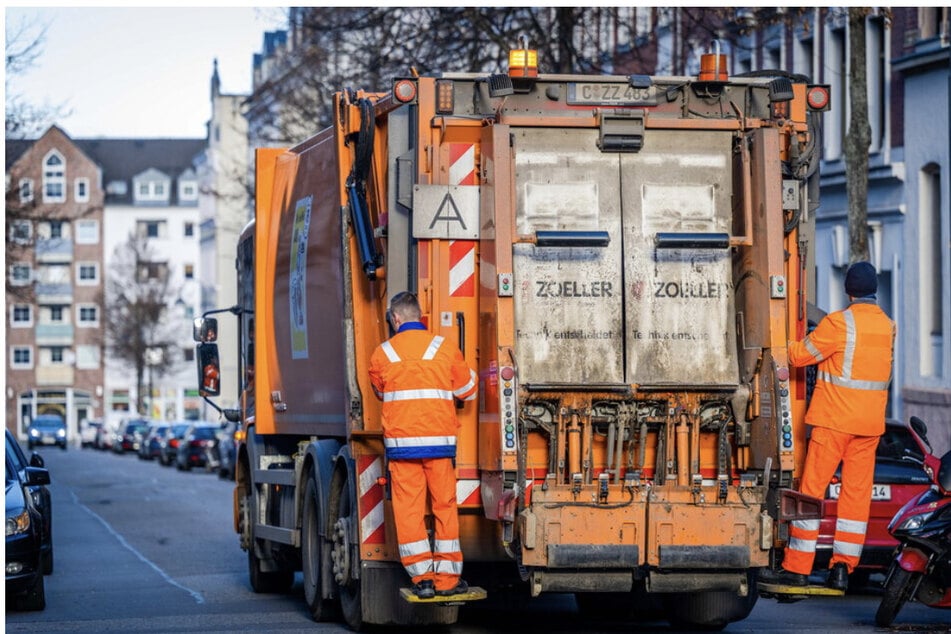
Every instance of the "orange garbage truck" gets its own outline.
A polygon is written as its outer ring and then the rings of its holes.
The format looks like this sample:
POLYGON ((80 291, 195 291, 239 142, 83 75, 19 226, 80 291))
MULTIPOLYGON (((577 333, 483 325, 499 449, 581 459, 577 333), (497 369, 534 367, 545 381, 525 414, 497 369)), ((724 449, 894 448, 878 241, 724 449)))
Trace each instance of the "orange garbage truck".
POLYGON ((294 147, 256 151, 256 215, 242 233, 237 250, 238 302, 196 320, 199 369, 218 360, 214 313, 231 312, 238 326, 239 371, 240 407, 223 413, 241 423, 234 492, 235 523, 254 592, 284 592, 302 570, 305 600, 316 621, 341 617, 354 631, 371 624, 444 624, 456 621, 461 606, 408 603, 399 592, 412 584, 399 562, 381 428, 381 408, 367 374, 372 351, 391 335, 386 317, 389 297, 406 290, 417 293, 427 329, 457 343, 479 380, 478 399, 457 404, 459 426, 455 473, 465 580, 495 596, 528 601, 545 593, 574 593, 581 613, 637 616, 639 606, 660 606, 674 623, 713 628, 747 617, 757 598, 756 571, 780 564, 788 518, 816 511, 793 493, 805 454, 806 376, 787 363, 786 342, 806 333, 818 184, 818 121, 829 92, 802 77, 776 72, 729 78, 724 55, 706 56, 699 76, 539 74, 533 50, 514 50, 507 73, 450 73, 394 78, 390 92, 341 91, 333 97, 334 124, 294 147))

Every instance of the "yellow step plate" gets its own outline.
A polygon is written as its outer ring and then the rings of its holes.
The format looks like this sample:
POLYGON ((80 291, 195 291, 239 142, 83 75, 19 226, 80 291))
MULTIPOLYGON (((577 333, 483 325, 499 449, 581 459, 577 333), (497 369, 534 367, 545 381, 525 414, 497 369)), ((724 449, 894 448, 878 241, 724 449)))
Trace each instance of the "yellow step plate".
POLYGON ((411 603, 453 605, 457 605, 466 602, 485 599, 488 596, 486 590, 480 587, 471 586, 466 593, 452 595, 450 596, 437 596, 430 598, 421 598, 414 594, 411 588, 401 588, 400 593, 403 599, 411 603))
POLYGON ((802 586, 778 584, 758 582, 758 588, 762 596, 773 596, 785 598, 804 598, 810 596, 844 596, 845 592, 822 585, 812 585, 802 586))

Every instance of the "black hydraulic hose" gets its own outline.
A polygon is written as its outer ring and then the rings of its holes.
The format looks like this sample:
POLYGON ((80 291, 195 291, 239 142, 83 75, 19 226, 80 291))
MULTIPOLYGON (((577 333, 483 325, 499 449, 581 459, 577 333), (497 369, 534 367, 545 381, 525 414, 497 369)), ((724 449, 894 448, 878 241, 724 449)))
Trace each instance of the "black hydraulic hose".
POLYGON ((349 209, 357 240, 359 254, 364 272, 370 280, 376 279, 376 271, 382 263, 382 255, 377 251, 366 196, 366 181, 372 164, 375 124, 372 101, 364 98, 357 101, 361 116, 360 129, 356 137, 355 157, 351 172, 346 184, 349 201, 349 209))

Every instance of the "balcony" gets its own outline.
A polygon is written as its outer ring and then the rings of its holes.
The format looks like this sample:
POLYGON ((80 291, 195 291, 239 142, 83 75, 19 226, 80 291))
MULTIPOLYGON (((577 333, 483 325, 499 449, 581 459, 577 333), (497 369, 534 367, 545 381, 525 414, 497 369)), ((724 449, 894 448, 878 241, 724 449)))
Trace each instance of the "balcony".
POLYGON ((41 323, 36 325, 35 332, 36 344, 41 345, 52 346, 56 345, 71 346, 74 340, 74 326, 71 324, 59 324, 41 323))
POLYGON ((37 386, 72 386, 74 383, 74 367, 66 365, 56 365, 54 366, 40 366, 35 369, 37 386))
POLYGON ((38 282, 35 286, 36 299, 38 304, 73 304, 73 294, 72 285, 68 283, 50 283, 38 282))
POLYGON ((72 261, 73 255, 73 245, 71 241, 63 238, 49 238, 47 239, 37 239, 35 247, 36 258, 38 263, 68 263, 72 261))

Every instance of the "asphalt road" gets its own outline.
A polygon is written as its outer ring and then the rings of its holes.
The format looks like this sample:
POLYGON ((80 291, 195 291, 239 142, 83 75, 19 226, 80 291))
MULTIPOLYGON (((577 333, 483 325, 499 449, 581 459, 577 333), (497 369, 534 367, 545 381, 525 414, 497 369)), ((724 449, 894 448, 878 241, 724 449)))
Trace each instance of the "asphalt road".
MULTIPOLYGON (((284 595, 255 595, 248 586, 246 557, 232 528, 231 483, 204 472, 182 472, 131 456, 91 450, 40 449, 53 478, 55 572, 46 579, 47 609, 41 612, 6 612, 6 632, 346 632, 342 624, 313 622, 304 607, 300 574, 291 592, 284 595)), ((591 623, 580 617, 571 595, 549 595, 515 611, 492 602, 464 607, 459 624, 436 631, 469 634, 544 632, 553 634, 581 632, 673 632, 664 620, 645 623, 591 623)), ((837 599, 812 599, 787 605, 761 598, 748 619, 728 626, 725 632, 882 632, 873 623, 880 596, 872 590, 837 599)), ((951 632, 951 610, 936 610, 915 604, 904 607, 892 632, 951 632)))

